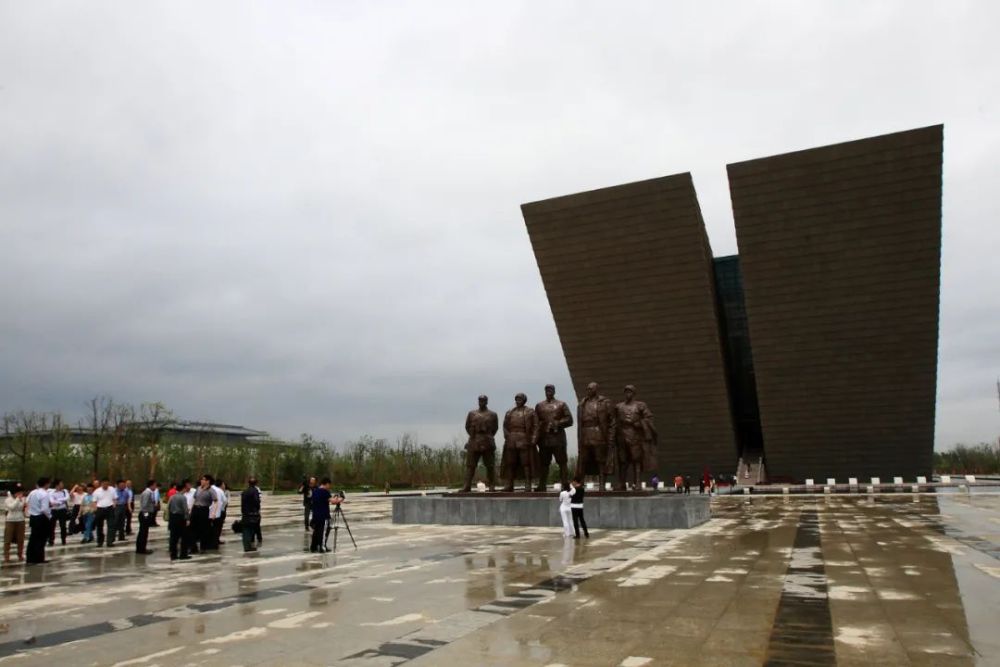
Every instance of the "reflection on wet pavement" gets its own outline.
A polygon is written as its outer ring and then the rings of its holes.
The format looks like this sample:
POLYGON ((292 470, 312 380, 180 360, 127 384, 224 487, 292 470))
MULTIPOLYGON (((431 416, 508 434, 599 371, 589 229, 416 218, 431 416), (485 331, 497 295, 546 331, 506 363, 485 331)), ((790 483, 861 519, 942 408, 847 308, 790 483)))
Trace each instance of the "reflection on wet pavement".
POLYGON ((15 566, 0 571, 0 663, 99 665, 519 665, 721 665, 802 664, 963 665, 1000 664, 1000 494, 715 498, 712 521, 691 530, 593 531, 591 540, 563 540, 558 529, 392 525, 388 499, 353 497, 346 507, 359 545, 328 555, 310 554, 296 498, 267 498, 263 550, 246 556, 232 534, 219 554, 171 565, 166 556, 164 528, 153 529, 150 556, 137 556, 126 547, 103 551, 75 544, 50 550, 51 563, 31 569, 15 566))

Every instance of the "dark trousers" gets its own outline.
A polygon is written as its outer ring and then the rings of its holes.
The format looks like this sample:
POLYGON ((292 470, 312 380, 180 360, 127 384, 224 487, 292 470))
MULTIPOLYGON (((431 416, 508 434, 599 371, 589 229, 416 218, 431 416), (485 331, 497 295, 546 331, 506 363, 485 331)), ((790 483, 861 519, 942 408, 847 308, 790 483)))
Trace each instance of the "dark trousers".
POLYGON ((585 537, 589 538, 589 533, 584 516, 584 512, 583 508, 571 508, 572 515, 575 534, 578 539, 580 535, 580 528, 582 526, 585 537))
POLYGON ((191 527, 194 539, 198 544, 201 551, 213 549, 217 546, 214 539, 213 527, 209 518, 209 507, 205 506, 196 506, 192 509, 191 516, 191 527))
POLYGON ((107 531, 107 546, 113 545, 115 538, 114 514, 115 506, 110 507, 98 507, 95 512, 96 516, 97 536, 98 546, 104 546, 105 542, 105 528, 107 531))
POLYGON ((132 535, 132 517, 133 513, 131 509, 126 508, 125 512, 124 523, 125 535, 132 535))
POLYGON ((327 519, 318 519, 314 517, 312 523, 312 536, 310 548, 310 551, 318 551, 323 548, 324 540, 324 534, 327 523, 327 519))
POLYGON ((190 539, 190 534, 185 516, 177 514, 170 514, 168 518, 169 542, 169 548, 170 560, 178 559, 178 547, 180 547, 180 556, 185 557, 189 555, 190 539))
POLYGON ((70 513, 69 526, 69 533, 74 534, 82 531, 82 523, 79 518, 81 507, 80 505, 73 505, 70 513))
POLYGON ((191 518, 189 517, 184 520, 184 529, 181 535, 185 544, 187 545, 187 552, 190 554, 202 553, 198 546, 198 536, 194 534, 194 528, 191 522, 191 518))
POLYGON ((125 540, 126 533, 125 529, 126 525, 126 519, 128 512, 126 506, 122 505, 116 505, 114 512, 114 528, 117 535, 117 539, 123 541, 125 540))
POLYGON ((259 521, 249 521, 245 519, 242 522, 242 540, 244 551, 250 550, 255 537, 260 531, 260 525, 259 521))
POLYGON ((26 555, 26 562, 29 564, 45 562, 45 546, 50 534, 50 519, 44 515, 29 516, 30 534, 27 542, 26 555))
POLYGON ((310 518, 311 508, 308 504, 303 507, 304 515, 304 519, 305 529, 309 529, 311 526, 310 518))
POLYGON ((227 514, 226 511, 222 511, 217 519, 213 520, 213 526, 214 536, 217 543, 222 541, 221 539, 224 528, 227 514))
POLYGON ((136 553, 142 553, 147 550, 147 546, 149 529, 152 524, 154 519, 154 514, 147 512, 140 512, 138 518, 139 527, 136 542, 136 553))
POLYGON ((50 521, 50 533, 48 537, 49 546, 54 545, 56 528, 57 523, 60 529, 61 544, 65 545, 67 536, 67 522, 69 519, 69 511, 65 508, 52 510, 52 517, 50 521))

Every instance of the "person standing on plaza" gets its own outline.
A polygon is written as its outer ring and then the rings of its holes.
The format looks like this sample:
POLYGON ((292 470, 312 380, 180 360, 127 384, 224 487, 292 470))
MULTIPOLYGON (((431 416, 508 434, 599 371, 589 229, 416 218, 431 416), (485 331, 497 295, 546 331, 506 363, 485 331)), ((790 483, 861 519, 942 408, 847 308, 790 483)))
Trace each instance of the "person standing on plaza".
POLYGON ((132 535, 132 521, 134 509, 134 494, 132 481, 128 478, 125 482, 126 495, 127 499, 124 520, 124 527, 125 535, 132 535))
POLYGON ((227 510, 230 499, 229 489, 225 482, 219 478, 212 488, 217 503, 213 515, 212 523, 214 538, 216 544, 225 544, 222 535, 227 515, 227 510))
POLYGON ((96 504, 94 496, 94 492, 95 488, 92 484, 88 484, 85 490, 80 504, 79 517, 80 530, 84 533, 81 543, 85 544, 93 541, 93 529, 96 516, 96 504))
POLYGON ((194 516, 194 504, 195 494, 198 489, 195 485, 190 484, 188 480, 184 480, 179 491, 185 498, 187 502, 189 518, 185 535, 189 545, 189 554, 194 555, 200 553, 199 542, 199 536, 195 533, 194 516))
POLYGON ((116 483, 115 493, 114 526, 117 541, 125 541, 126 535, 126 527, 127 517, 130 499, 130 493, 126 485, 125 480, 119 479, 116 483))
POLYGON ((36 488, 29 495, 27 500, 28 518, 30 529, 26 552, 26 561, 28 565, 45 563, 45 546, 51 531, 51 515, 49 489, 50 480, 47 476, 38 479, 36 488))
POLYGON ((154 552, 147 549, 149 528, 153 525, 158 508, 157 480, 149 480, 145 489, 139 496, 139 511, 138 518, 139 528, 135 546, 136 554, 148 555, 154 552))
POLYGON ((330 502, 332 495, 330 491, 331 481, 329 477, 325 477, 318 488, 314 488, 311 495, 312 507, 312 536, 310 548, 310 552, 326 552, 324 545, 324 534, 326 526, 330 519, 330 502))
POLYGON ((105 547, 105 536, 108 548, 114 545, 116 529, 114 521, 117 490, 110 486, 110 481, 106 478, 100 481, 100 485, 93 493, 95 505, 95 521, 97 528, 97 537, 98 547, 105 547))
POLYGON ((74 484, 70 491, 70 505, 69 532, 72 535, 83 531, 83 526, 80 520, 80 515, 82 500, 86 492, 86 486, 83 482, 79 484, 74 484))
POLYGON ((51 530, 48 541, 48 546, 54 546, 56 527, 58 523, 60 530, 61 544, 65 546, 67 535, 67 523, 70 517, 69 510, 69 506, 70 496, 62 480, 57 478, 53 483, 53 487, 49 491, 49 499, 51 515, 51 530))
POLYGON ((573 537, 571 502, 571 493, 567 488, 563 488, 559 494, 559 512, 563 527, 563 537, 573 537))
POLYGON ((161 505, 161 493, 160 488, 157 483, 157 486, 153 490, 153 501, 156 508, 156 512, 152 516, 151 527, 159 527, 158 519, 158 515, 161 505))
POLYGON ((179 559, 184 560, 190 559, 191 533, 190 528, 191 508, 188 502, 186 494, 191 486, 189 480, 184 480, 177 486, 177 492, 171 496, 168 505, 169 552, 171 561, 179 559), (178 547, 180 547, 180 552, 178 555, 178 547))
POLYGON ((584 501, 585 489, 580 478, 579 477, 572 479, 571 486, 571 501, 570 505, 575 538, 580 539, 580 527, 582 526, 585 538, 589 539, 589 533, 584 516, 584 501))
POLYGON ((302 497, 302 502, 304 513, 305 530, 310 530, 311 524, 310 519, 311 505, 311 495, 317 484, 316 477, 310 477, 307 479, 303 476, 303 480, 298 490, 302 497))
POLYGON ((242 540, 244 552, 257 551, 256 547, 252 546, 252 542, 260 530, 261 514, 261 498, 256 477, 249 477, 247 488, 241 493, 241 510, 242 540))
POLYGON ((5 501, 6 518, 4 529, 3 552, 3 562, 7 565, 10 561, 10 547, 13 542, 17 542, 17 557, 19 561, 24 561, 25 543, 25 518, 26 500, 23 487, 19 483, 10 492, 5 501))
POLYGON ((194 493, 194 501, 191 513, 191 526, 194 539, 197 541, 200 552, 218 548, 214 540, 214 534, 211 519, 218 502, 212 489, 214 479, 206 474, 199 479, 199 486, 194 493))

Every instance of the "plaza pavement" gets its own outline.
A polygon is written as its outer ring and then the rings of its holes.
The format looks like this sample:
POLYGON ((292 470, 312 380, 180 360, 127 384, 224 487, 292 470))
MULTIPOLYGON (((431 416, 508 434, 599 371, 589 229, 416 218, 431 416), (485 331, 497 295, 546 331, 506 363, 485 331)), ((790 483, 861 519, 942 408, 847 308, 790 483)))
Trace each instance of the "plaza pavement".
POLYGON ((106 665, 148 667, 172 665, 353 665, 360 666, 495 665, 584 666, 817 664, 822 665, 1000 665, 1000 494, 974 493, 715 498, 712 521, 687 531, 593 531, 590 540, 563 540, 558 529, 392 525, 388 498, 351 496, 345 507, 360 548, 355 550, 342 532, 337 554, 310 554, 296 497, 265 498, 263 548, 246 556, 231 531, 219 554, 171 564, 167 557, 165 527, 151 532, 152 556, 136 556, 133 544, 102 550, 76 542, 46 550, 53 562, 30 568, 15 565, 0 569, 0 665, 106 665))

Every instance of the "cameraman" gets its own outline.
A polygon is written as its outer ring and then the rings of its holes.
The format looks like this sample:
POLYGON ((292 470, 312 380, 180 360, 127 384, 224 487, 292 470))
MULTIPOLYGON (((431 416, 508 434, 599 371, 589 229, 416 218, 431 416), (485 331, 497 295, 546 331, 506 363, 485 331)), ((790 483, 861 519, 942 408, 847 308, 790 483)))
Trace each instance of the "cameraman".
POLYGON ((345 497, 342 491, 331 493, 331 481, 329 477, 324 477, 318 488, 313 489, 311 497, 312 521, 312 536, 310 548, 310 552, 321 553, 327 551, 324 545, 325 529, 331 518, 330 505, 339 506, 345 497))

